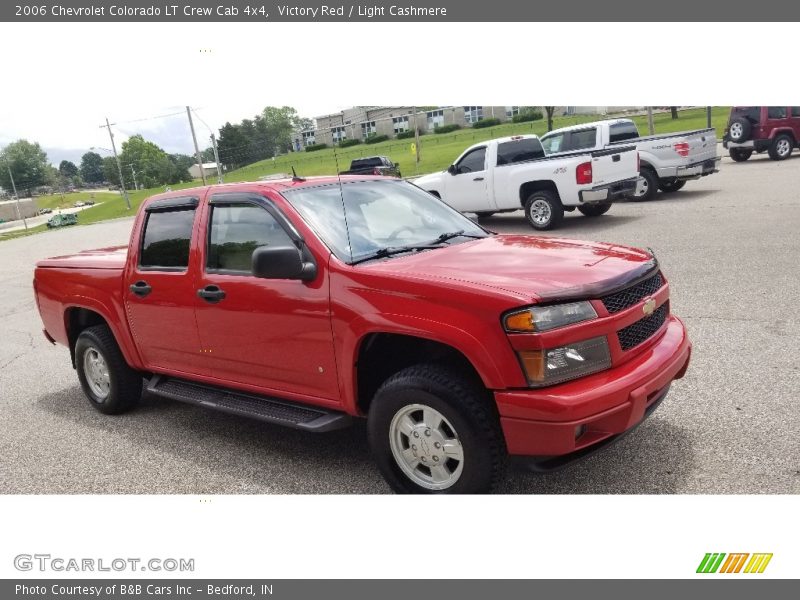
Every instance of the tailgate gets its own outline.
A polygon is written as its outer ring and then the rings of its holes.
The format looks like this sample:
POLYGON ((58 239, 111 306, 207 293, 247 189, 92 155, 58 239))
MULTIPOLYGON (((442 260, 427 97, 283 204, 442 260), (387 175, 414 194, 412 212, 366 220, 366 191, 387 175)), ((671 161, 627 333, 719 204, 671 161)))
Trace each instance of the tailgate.
POLYGON ((712 129, 708 130, 694 132, 686 136, 685 140, 689 145, 688 163, 693 164, 709 160, 715 159, 717 155, 717 142, 715 130, 712 129))
POLYGON ((627 146, 618 148, 599 150, 591 153, 592 163, 592 186, 614 183, 621 180, 638 177, 638 152, 634 146, 627 146))

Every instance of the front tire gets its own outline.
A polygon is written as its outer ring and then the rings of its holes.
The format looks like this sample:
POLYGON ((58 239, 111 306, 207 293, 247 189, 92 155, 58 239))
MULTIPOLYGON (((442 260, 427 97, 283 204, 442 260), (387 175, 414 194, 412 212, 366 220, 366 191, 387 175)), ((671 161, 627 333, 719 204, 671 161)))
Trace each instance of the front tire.
POLYGON ((753 153, 753 149, 741 148, 732 148, 729 150, 729 154, 732 159, 737 162, 742 162, 746 161, 751 157, 753 153))
POLYGON ((686 182, 685 180, 676 180, 671 181, 667 182, 663 181, 660 183, 659 188, 662 192, 669 193, 676 192, 680 190, 685 186, 686 182))
POLYGON ((778 160, 778 161, 787 159, 792 153, 794 145, 794 141, 789 135, 781 134, 774 138, 768 150, 769 155, 772 160, 778 160))
POLYGON ((524 205, 525 216, 531 226, 537 230, 548 230, 556 228, 563 218, 564 210, 560 200, 554 192, 543 190, 535 192, 529 196, 524 205))
POLYGON ((375 395, 369 413, 367 426, 370 445, 380 471, 393 490, 400 493, 449 494, 489 493, 502 479, 506 463, 506 449, 498 418, 488 395, 480 383, 447 367, 433 364, 421 364, 404 369, 385 381, 375 395))
POLYGON ((598 217, 606 213, 611 207, 611 203, 600 203, 589 205, 579 206, 578 209, 584 216, 591 217, 598 217))
POLYGON ((651 169, 645 168, 640 171, 640 175, 644 180, 642 187, 642 191, 631 198, 635 201, 648 201, 653 199, 659 187, 659 180, 657 174, 651 169))
POLYGON ((81 386, 90 404, 97 410, 105 414, 120 414, 133 408, 141 398, 142 376, 128 366, 109 328, 105 325, 97 325, 86 329, 80 333, 75 345, 75 364, 81 386))

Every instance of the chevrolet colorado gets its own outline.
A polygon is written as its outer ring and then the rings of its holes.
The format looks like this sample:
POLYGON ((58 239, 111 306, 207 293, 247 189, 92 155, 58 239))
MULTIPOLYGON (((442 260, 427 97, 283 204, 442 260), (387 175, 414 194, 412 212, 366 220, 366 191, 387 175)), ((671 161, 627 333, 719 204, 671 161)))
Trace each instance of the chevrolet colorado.
POLYGON ((492 234, 415 185, 392 178, 351 176, 230 184, 170 192, 144 200, 135 219, 129 244, 43 260, 36 265, 33 285, 47 340, 67 346, 81 386, 92 407, 115 415, 135 407, 145 385, 151 394, 312 432, 330 431, 365 416, 370 446, 381 472, 396 492, 478 493, 491 490, 501 478, 508 456, 523 457, 534 469, 558 468, 620 437, 648 416, 687 369, 691 348, 683 323, 670 312, 668 282, 651 252, 614 245, 530 236, 492 234))

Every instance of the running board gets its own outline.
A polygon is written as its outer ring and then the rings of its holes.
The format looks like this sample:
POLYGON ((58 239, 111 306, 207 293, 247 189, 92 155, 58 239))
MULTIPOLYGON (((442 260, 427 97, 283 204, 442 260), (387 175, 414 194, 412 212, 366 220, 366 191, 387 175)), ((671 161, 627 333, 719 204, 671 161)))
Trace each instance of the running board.
POLYGON ((256 395, 158 375, 154 375, 148 382, 147 391, 156 395, 191 404, 197 405, 227 413, 307 431, 324 432, 345 428, 352 424, 352 418, 344 413, 316 407, 311 407, 274 398, 256 395))

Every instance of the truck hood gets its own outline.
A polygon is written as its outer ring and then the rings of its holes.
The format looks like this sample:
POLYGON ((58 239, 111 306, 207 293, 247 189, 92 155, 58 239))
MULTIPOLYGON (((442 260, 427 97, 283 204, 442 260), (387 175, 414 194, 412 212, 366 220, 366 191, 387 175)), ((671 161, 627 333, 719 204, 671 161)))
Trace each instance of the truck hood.
POLYGON ((53 268, 106 269, 116 269, 120 270, 124 269, 126 261, 128 246, 117 246, 113 247, 84 251, 74 254, 49 258, 38 262, 36 267, 53 268))
POLYGON ((496 235, 490 237, 406 256, 390 258, 380 262, 366 264, 365 268, 396 276, 405 276, 448 284, 458 283, 490 287, 514 294, 517 298, 533 302, 580 298, 599 297, 621 287, 655 268, 656 260, 649 252, 624 246, 559 238, 519 235, 496 235))

